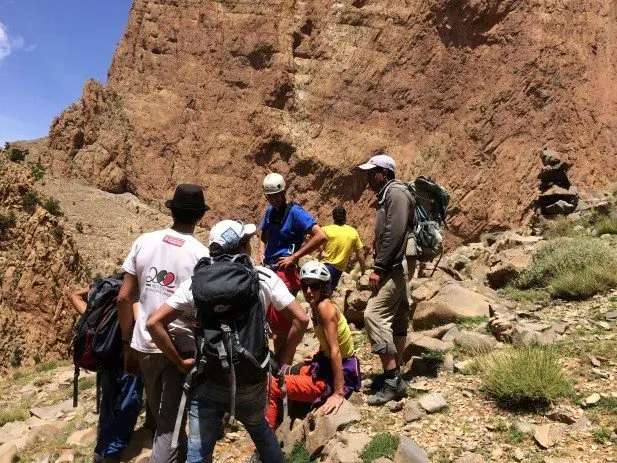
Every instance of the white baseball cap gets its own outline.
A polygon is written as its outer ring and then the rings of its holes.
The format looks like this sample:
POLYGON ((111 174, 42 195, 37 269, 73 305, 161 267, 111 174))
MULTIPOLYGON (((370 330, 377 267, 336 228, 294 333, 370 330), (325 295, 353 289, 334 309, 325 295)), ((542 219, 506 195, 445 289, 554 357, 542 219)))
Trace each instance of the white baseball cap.
POLYGON ((211 228, 209 236, 209 245, 216 243, 225 248, 230 248, 237 245, 244 236, 253 235, 256 231, 256 226, 253 224, 245 224, 241 221, 233 220, 224 220, 217 223, 211 228))
POLYGON ((388 169, 394 172, 396 168, 396 164, 393 158, 389 156, 384 154, 380 154, 372 157, 365 163, 358 166, 361 170, 368 170, 377 167, 388 169))

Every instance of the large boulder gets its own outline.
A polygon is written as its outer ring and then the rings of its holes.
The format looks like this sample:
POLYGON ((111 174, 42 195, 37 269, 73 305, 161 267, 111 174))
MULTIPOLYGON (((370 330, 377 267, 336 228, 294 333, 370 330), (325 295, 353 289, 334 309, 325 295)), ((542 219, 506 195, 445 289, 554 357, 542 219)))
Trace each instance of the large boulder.
POLYGON ((372 294, 370 291, 365 291, 353 290, 348 295, 345 301, 345 305, 344 314, 348 322, 353 323, 355 326, 360 328, 364 326, 364 312, 366 308, 368 300, 372 294))
POLYGON ((461 331, 455 336, 454 341, 455 344, 467 350, 479 352, 487 352, 496 348, 497 342, 494 337, 486 334, 468 331, 461 331))
POLYGON ((369 443, 371 439, 369 435, 364 433, 351 433, 345 432, 329 442, 324 448, 322 455, 324 463, 362 463, 362 459, 360 455, 364 447, 369 443))
POLYGON ((336 413, 325 415, 319 412, 314 413, 310 413, 304 421, 306 440, 306 447, 312 459, 319 454, 327 443, 335 436, 336 432, 342 429, 349 424, 359 421, 361 417, 357 409, 347 401, 344 402, 336 413))
POLYGON ((532 253, 530 247, 525 246, 505 250, 492 257, 490 264, 490 269, 487 274, 487 278, 490 288, 497 289, 503 287, 518 277, 522 271, 530 266, 532 262, 532 253))
POLYGON ((426 452, 411 439, 403 434, 400 438, 400 442, 394 459, 394 463, 429 463, 430 461, 426 452))
POLYGON ((413 356, 420 356, 423 354, 435 352, 440 352, 444 353, 448 350, 452 349, 454 346, 452 342, 445 342, 435 338, 424 336, 422 333, 410 332, 407 337, 405 348, 403 355, 403 361, 406 362, 413 356))
POLYGON ((444 286, 435 297, 427 301, 418 302, 413 317, 413 329, 418 330, 427 329, 456 321, 462 318, 475 317, 489 317, 490 313, 489 301, 487 297, 454 283, 451 283, 444 286))

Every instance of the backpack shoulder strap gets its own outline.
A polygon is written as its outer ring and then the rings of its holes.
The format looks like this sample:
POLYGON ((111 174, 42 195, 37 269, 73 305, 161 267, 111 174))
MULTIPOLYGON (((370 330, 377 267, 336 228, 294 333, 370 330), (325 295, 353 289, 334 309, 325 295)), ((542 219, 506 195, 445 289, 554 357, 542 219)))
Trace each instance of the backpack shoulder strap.
POLYGON ((282 221, 282 224, 285 224, 290 213, 292 209, 295 205, 298 205, 294 202, 289 202, 286 206, 282 221))

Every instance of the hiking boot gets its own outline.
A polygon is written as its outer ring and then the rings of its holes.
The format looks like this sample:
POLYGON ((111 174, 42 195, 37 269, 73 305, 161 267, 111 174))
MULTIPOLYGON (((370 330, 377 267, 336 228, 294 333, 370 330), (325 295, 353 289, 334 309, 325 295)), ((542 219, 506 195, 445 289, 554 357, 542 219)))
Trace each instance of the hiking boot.
POLYGON ((385 379, 383 373, 375 376, 374 377, 372 382, 369 388, 370 392, 374 394, 375 393, 379 391, 383 388, 384 381, 385 379))
POLYGON ((399 377, 392 379, 384 379, 382 388, 373 395, 369 396, 367 400, 367 405, 383 405, 392 400, 398 400, 407 396, 407 383, 399 377))

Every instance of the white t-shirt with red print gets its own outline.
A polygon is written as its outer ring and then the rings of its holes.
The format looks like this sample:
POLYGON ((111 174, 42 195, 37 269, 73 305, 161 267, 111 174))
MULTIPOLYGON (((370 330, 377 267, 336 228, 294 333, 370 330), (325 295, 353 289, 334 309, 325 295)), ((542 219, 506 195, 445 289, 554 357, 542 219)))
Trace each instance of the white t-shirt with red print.
MULTIPOLYGON (((144 353, 160 353, 146 328, 147 320, 175 291, 183 282, 191 278, 195 266, 200 259, 209 255, 208 249, 191 234, 183 234, 169 228, 140 235, 133 244, 123 266, 125 271, 137 277, 139 288, 139 308, 131 343, 131 348, 144 353)), ((185 313, 169 325, 168 330, 175 344, 182 353, 194 350, 194 337, 192 323, 194 319, 193 314, 185 313)))

